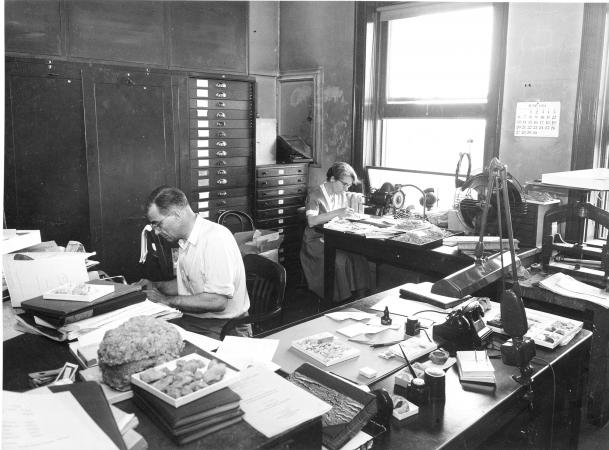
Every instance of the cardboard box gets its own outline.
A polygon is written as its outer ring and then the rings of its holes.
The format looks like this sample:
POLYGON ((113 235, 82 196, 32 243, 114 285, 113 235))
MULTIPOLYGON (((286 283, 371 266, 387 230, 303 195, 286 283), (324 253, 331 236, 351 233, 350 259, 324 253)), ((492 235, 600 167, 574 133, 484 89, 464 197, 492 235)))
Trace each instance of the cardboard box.
POLYGON ((234 234, 236 240, 242 255, 251 254, 258 254, 274 261, 274 262, 278 262, 278 249, 281 245, 283 241, 283 236, 278 231, 257 229, 253 231, 238 232, 234 234))

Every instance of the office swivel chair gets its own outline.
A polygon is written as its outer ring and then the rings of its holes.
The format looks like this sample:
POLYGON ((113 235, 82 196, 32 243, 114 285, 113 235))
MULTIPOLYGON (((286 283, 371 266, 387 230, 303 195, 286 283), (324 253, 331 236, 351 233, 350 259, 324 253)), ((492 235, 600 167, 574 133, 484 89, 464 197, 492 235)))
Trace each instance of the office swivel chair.
POLYGON ((265 257, 255 254, 247 254, 243 258, 246 273, 247 289, 250 300, 249 316, 230 320, 223 327, 220 334, 221 341, 236 326, 251 323, 254 336, 263 331, 263 324, 282 317, 282 307, 284 299, 286 283, 286 272, 283 266, 265 257))

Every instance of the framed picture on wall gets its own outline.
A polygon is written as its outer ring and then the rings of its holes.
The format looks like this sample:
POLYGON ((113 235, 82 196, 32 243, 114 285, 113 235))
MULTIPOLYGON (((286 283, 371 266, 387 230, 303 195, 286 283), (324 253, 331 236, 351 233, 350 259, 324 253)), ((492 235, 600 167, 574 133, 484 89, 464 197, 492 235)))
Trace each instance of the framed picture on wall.
POLYGON ((320 161, 320 154, 322 143, 322 96, 323 74, 320 68, 315 70, 293 71, 283 72, 278 78, 278 134, 282 136, 299 136, 311 147, 313 161, 312 166, 319 167, 320 161))

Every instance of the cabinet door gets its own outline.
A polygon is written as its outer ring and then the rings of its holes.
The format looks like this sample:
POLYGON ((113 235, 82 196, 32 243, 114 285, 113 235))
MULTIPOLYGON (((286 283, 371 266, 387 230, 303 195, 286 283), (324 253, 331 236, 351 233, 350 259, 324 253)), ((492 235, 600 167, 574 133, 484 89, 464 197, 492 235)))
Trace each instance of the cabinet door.
POLYGON ((81 74, 78 66, 70 63, 59 63, 51 65, 18 61, 8 61, 6 67, 5 130, 5 187, 4 202, 6 222, 9 228, 28 229, 40 229, 42 240, 54 240, 60 245, 65 245, 70 240, 79 240, 90 250, 89 213, 81 74))
POLYGON ((145 199, 154 188, 162 184, 177 185, 175 156, 172 129, 173 120, 170 77, 164 74, 107 68, 89 70, 84 76, 85 112, 92 234, 94 249, 100 254, 104 269, 111 274, 124 274, 130 279, 137 278, 137 265, 140 253, 140 237, 142 229, 146 222, 145 199))

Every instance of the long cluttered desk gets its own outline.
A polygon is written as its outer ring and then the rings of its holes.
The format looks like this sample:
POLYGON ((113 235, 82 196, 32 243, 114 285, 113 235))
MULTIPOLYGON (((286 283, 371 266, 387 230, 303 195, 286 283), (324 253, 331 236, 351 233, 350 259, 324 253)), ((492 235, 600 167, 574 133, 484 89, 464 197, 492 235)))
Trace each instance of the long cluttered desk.
MULTIPOLYGON (((490 341, 487 351, 494 370, 494 384, 460 382, 456 364, 446 370, 445 387, 439 396, 420 405, 418 414, 402 420, 391 418, 369 435, 374 437, 375 448, 471 448, 499 443, 503 446, 545 448, 573 448, 577 443, 591 335, 588 330, 580 330, 567 345, 550 350, 539 346, 533 362, 532 392, 511 378, 519 372, 516 367, 506 366, 497 357, 496 346, 507 338, 490 341), (392 431, 380 432, 390 427, 392 431)), ((279 341, 273 360, 285 375, 299 372, 308 373, 301 366, 309 366, 323 374, 331 373, 334 382, 348 385, 359 384, 374 390, 383 388, 393 395, 397 374, 403 373, 406 361, 395 354, 387 354, 395 347, 383 345, 405 339, 406 316, 418 318, 423 329, 417 331, 417 338, 428 350, 436 347, 428 336, 432 322, 440 322, 447 312, 432 306, 401 298, 397 287, 288 326, 267 335, 265 341, 279 341), (299 344, 305 340, 320 333, 325 334, 312 340, 323 344, 331 334, 335 344, 345 344, 344 348, 356 351, 341 362, 318 359, 299 344), (365 325, 377 329, 374 334, 352 331, 365 325), (367 325, 361 322, 362 314, 368 314, 367 325), (387 321, 385 307, 390 311, 391 325, 387 321)), ((3 381, 5 390, 24 391, 28 388, 28 373, 60 366, 65 362, 76 362, 65 343, 53 342, 43 337, 25 334, 4 342, 4 368, 3 381)), ((255 448, 270 444, 269 440, 246 422, 240 422, 187 444, 181 448, 255 448)), ((136 414, 139 419, 138 431, 143 435, 151 449, 172 448, 176 445, 132 398, 115 403, 123 411, 136 414)), ((274 442, 291 448, 320 448, 321 425, 319 421, 309 421, 290 434, 288 439, 274 442)))

